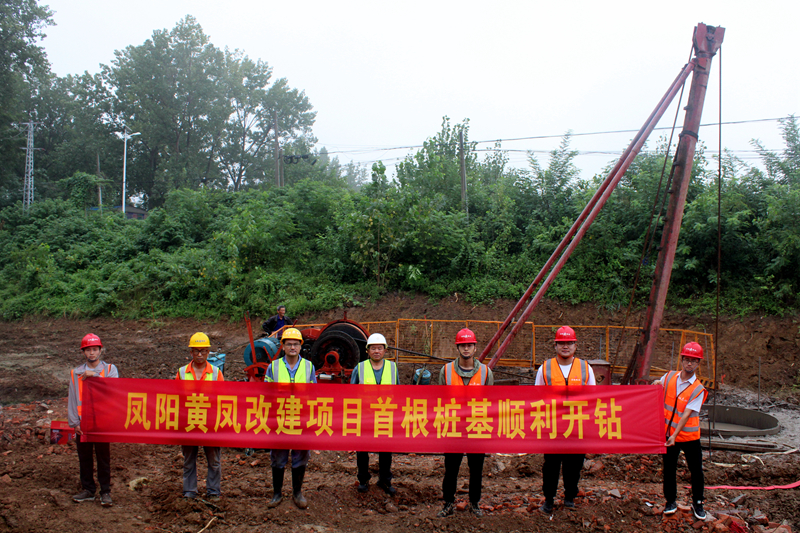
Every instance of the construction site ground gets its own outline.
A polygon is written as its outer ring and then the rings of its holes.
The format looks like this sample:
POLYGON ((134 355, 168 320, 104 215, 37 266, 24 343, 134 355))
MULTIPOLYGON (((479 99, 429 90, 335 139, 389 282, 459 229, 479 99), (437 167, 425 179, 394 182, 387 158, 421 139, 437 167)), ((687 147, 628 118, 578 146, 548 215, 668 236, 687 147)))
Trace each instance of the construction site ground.
MULTIPOLYGON (((479 519, 466 510, 468 467, 463 461, 455 516, 436 518, 441 506, 442 457, 433 455, 395 454, 393 468, 397 494, 390 498, 372 483, 367 494, 358 493, 354 451, 312 451, 304 489, 310 508, 298 511, 288 497, 276 510, 265 507, 272 493, 268 451, 260 450, 248 456, 243 449, 223 448, 223 497, 219 500, 181 498, 182 455, 178 446, 112 443, 113 508, 101 508, 99 501, 75 504, 70 497, 79 491, 77 458, 74 445, 49 444, 50 420, 65 420, 68 371, 82 362, 79 339, 90 331, 100 335, 107 349, 105 359, 118 365, 122 378, 171 379, 188 360, 187 339, 197 330, 210 334, 213 346, 227 353, 226 380, 243 379, 242 345, 248 340, 243 320, 214 322, 185 319, 116 320, 112 319, 29 318, 22 321, 0 323, 0 531, 57 531, 67 533, 114 531, 192 532, 211 531, 251 532, 440 531, 624 531, 800 531, 800 489, 756 490, 706 490, 707 521, 694 520, 689 509, 688 470, 679 469, 679 512, 668 518, 662 517, 661 458, 657 455, 587 455, 575 511, 564 510, 558 497, 553 515, 540 512, 542 455, 491 455, 485 460, 482 505, 485 515, 479 519)), ((778 435, 761 438, 791 450, 800 444, 799 384, 800 348, 797 318, 752 317, 725 317, 720 324, 718 363, 726 377, 717 396, 717 403, 768 410, 784 427, 778 435), (761 360, 761 396, 757 394, 759 356, 761 360)), ((706 485, 765 486, 793 484, 800 479, 799 453, 748 454, 716 450, 704 457, 706 485)), ((348 309, 348 318, 359 321, 393 320, 399 318, 503 320, 514 302, 497 302, 494 306, 474 307, 454 297, 434 303, 423 297, 396 294, 364 307, 348 309)), ((543 301, 534 318, 539 322, 577 325, 620 324, 624 315, 587 305, 573 306, 543 301)), ((662 327, 714 329, 714 318, 683 315, 668 311, 662 327)), ((305 322, 326 322, 343 316, 341 311, 298 317, 305 322)), ((202 451, 198 469, 206 471, 202 451)), ((409 368, 402 382, 408 383, 409 368)))

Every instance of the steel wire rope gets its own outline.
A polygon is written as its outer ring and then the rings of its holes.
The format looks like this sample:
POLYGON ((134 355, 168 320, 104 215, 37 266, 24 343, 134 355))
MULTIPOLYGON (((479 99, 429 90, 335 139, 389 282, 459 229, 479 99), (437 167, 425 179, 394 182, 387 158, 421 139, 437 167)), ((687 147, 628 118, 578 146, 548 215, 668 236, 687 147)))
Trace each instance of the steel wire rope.
MULTIPOLYGON (((718 178, 717 227, 718 238, 717 247, 716 292, 716 304, 715 329, 713 347, 713 355, 714 357, 713 368, 714 413, 709 423, 708 440, 709 456, 711 453, 711 442, 712 426, 715 430, 718 385, 717 374, 717 367, 719 339, 720 292, 721 276, 721 207, 722 185, 722 128, 720 124, 718 133, 719 137, 718 168, 718 178)), ((719 77, 718 110, 719 122, 722 123, 722 49, 720 46, 719 53, 719 77)))
MULTIPOLYGON (((655 218, 660 219, 664 210, 664 206, 668 193, 661 195, 666 166, 669 159, 674 133, 681 108, 682 99, 685 88, 685 81, 681 88, 675 115, 671 129, 657 190, 654 199, 648 227, 643 244, 642 254, 638 263, 631 290, 631 294, 615 352, 611 370, 613 376, 613 369, 616 364, 622 344, 626 336, 626 327, 631 311, 643 264, 645 260, 649 256, 656 231, 653 227, 655 218), (656 210, 659 200, 661 196, 661 204, 656 218, 656 210)), ((623 385, 630 380, 633 369, 632 363, 639 349, 637 341, 631 360, 622 379, 623 385)), ((667 184, 666 191, 671 187, 675 167, 673 163, 667 184)), ((690 62, 694 48, 694 44, 690 51, 689 58, 690 62)), ((641 329, 643 317, 639 319, 639 329, 641 329)))

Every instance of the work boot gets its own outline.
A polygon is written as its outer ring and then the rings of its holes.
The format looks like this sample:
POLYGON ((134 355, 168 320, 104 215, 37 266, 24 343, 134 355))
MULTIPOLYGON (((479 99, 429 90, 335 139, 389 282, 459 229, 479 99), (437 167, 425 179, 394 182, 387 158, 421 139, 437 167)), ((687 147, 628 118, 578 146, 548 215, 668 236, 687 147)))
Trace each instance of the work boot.
POLYGON ((469 506, 469 510, 477 517, 483 517, 484 513, 482 509, 481 510, 478 503, 476 503, 470 502, 469 506))
POLYGON ((707 515, 704 510, 702 501, 696 501, 692 503, 692 510, 695 517, 699 520, 705 520, 707 515))
POLYGON ((306 499, 302 493, 302 487, 306 468, 304 465, 296 468, 292 468, 293 501, 299 509, 305 509, 309 506, 306 499))
POLYGON ((554 503, 552 498, 546 498, 544 502, 540 508, 540 510, 546 514, 551 514, 553 511, 553 507, 554 503))
POLYGON ((282 489, 284 478, 284 474, 285 470, 282 468, 272 468, 273 488, 274 494, 272 499, 267 504, 267 508, 275 508, 282 502, 282 489))
POLYGON ((390 496, 394 496, 397 492, 396 487, 392 486, 391 481, 380 480, 377 484, 384 492, 390 496))
POLYGON ((95 494, 85 489, 80 492, 72 497, 73 501, 77 502, 90 501, 95 501, 95 494))
POLYGON ((446 502, 443 507, 441 511, 436 515, 439 517, 445 517, 453 515, 455 510, 455 506, 454 502, 446 502))
POLYGON ((565 499, 563 505, 565 509, 571 510, 575 510, 576 508, 574 501, 575 500, 571 500, 565 499))
POLYGON ((105 507, 109 507, 113 506, 113 502, 110 493, 104 493, 100 494, 101 506, 105 507))
POLYGON ((369 484, 367 483, 361 483, 359 482, 357 489, 359 493, 364 493, 368 492, 369 488, 369 484))

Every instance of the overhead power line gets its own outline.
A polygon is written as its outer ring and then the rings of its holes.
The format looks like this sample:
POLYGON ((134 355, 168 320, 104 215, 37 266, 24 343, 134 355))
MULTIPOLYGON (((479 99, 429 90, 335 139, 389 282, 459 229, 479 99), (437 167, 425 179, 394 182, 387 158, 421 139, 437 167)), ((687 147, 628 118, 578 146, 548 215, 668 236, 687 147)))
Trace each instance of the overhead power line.
MULTIPOLYGON (((350 150, 344 150, 328 151, 328 154, 366 154, 378 152, 386 152, 398 150, 406 150, 423 148, 423 144, 389 147, 361 147, 350 150)), ((476 144, 500 143, 528 140, 555 139, 562 138, 566 135, 565 133, 554 135, 544 135, 520 137, 479 141, 472 141, 476 144)), ((717 122, 702 124, 699 127, 710 127, 722 125, 736 125, 753 123, 774 122, 790 118, 790 116, 785 117, 757 119, 748 120, 717 122)), ((612 130, 592 132, 569 133, 569 137, 576 137, 619 134, 630 133, 636 133, 640 130, 629 129, 624 130, 612 130)), ((606 152, 599 151, 597 152, 585 152, 587 154, 616 154, 621 153, 612 151, 606 152)), ((670 130, 670 127, 660 127, 653 130, 670 130)), ((503 151, 513 151, 508 149, 503 149, 503 151)), ((543 152, 549 153, 549 150, 543 152)), ((584 152, 580 152, 581 156, 584 152)), ((535 152, 535 150, 529 150, 535 152)))

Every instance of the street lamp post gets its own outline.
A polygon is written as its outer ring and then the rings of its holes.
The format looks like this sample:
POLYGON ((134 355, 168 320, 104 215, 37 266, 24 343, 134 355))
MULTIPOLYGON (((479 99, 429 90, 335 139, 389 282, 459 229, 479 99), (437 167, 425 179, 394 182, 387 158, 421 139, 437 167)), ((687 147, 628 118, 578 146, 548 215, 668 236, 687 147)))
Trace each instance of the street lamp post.
POLYGON ((128 133, 128 129, 127 126, 124 126, 123 136, 124 142, 123 176, 122 199, 122 210, 123 216, 126 212, 126 174, 127 152, 127 140, 135 136, 140 135, 140 133, 128 133))

